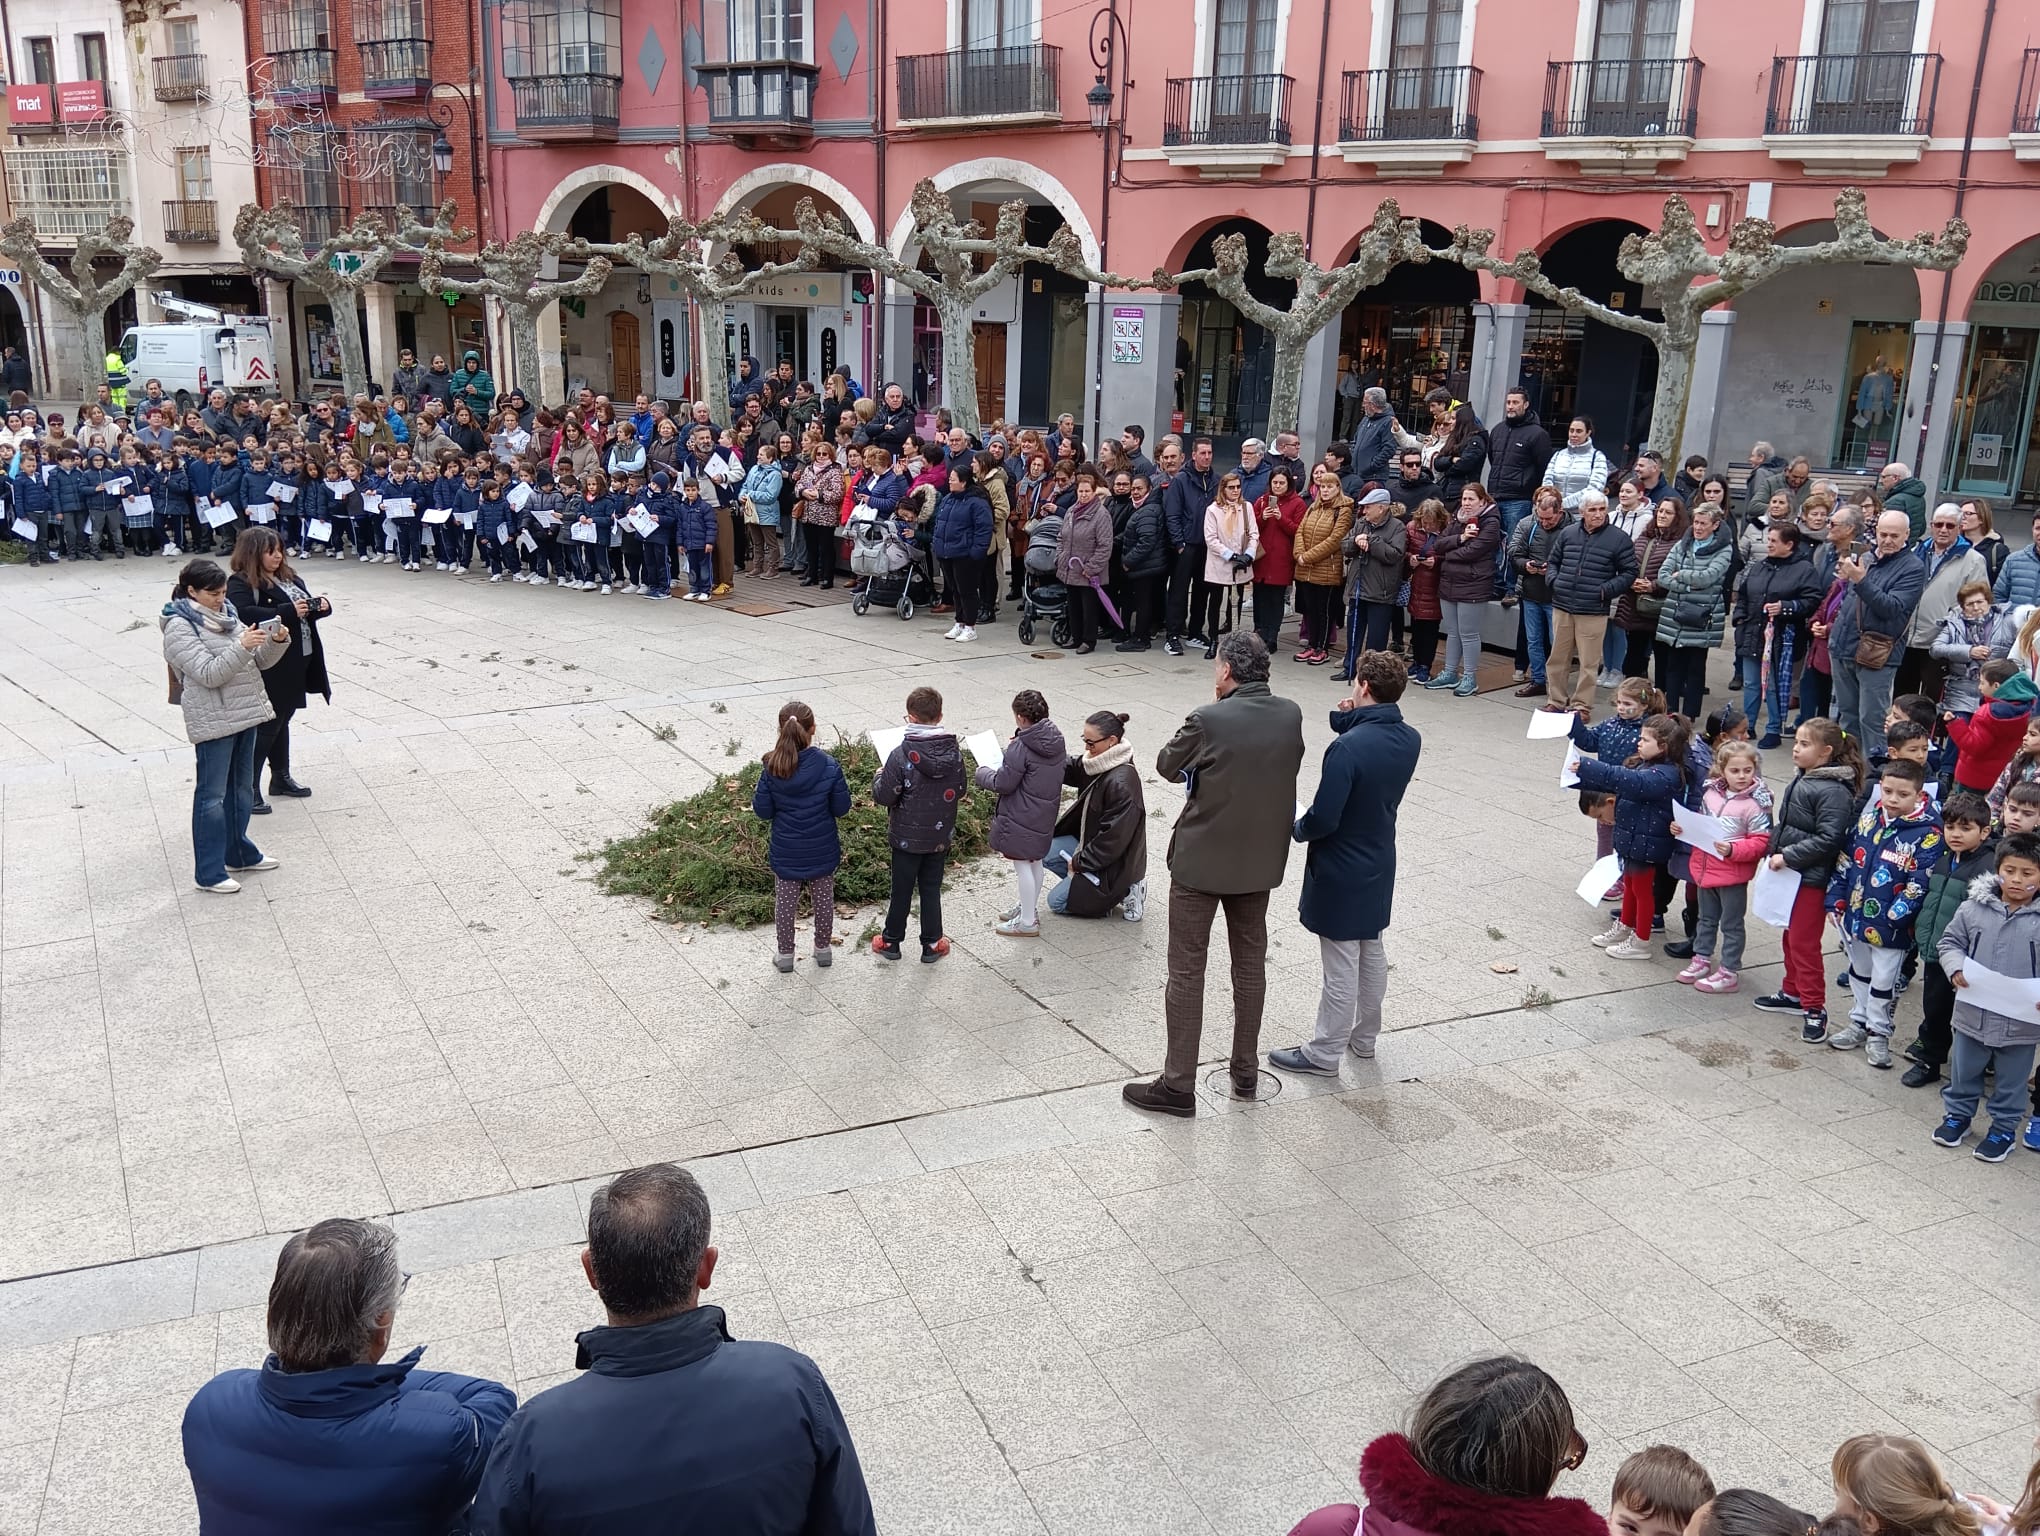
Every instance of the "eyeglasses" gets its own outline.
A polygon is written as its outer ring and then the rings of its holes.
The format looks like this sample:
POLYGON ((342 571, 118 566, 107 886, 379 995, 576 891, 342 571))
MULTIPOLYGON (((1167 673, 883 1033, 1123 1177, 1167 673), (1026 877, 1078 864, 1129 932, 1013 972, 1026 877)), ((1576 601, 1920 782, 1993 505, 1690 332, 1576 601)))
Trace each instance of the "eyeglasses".
POLYGON ((1082 744, 1088 747, 1097 747, 1105 744, 1105 738, 1094 738, 1087 735, 1081 738, 1082 744))
POLYGON ((1589 1449, 1589 1442, 1575 1431, 1573 1436, 1574 1448, 1560 1465, 1567 1470, 1576 1470, 1585 1462, 1589 1449))

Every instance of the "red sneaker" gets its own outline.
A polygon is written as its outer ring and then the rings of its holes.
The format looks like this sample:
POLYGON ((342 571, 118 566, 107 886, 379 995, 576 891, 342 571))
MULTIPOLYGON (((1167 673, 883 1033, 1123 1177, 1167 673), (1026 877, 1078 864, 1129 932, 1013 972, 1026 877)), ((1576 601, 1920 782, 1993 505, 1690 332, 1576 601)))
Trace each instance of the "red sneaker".
POLYGON ((950 951, 950 940, 944 936, 939 938, 931 945, 923 945, 921 959, 923 964, 932 964, 946 956, 950 951))

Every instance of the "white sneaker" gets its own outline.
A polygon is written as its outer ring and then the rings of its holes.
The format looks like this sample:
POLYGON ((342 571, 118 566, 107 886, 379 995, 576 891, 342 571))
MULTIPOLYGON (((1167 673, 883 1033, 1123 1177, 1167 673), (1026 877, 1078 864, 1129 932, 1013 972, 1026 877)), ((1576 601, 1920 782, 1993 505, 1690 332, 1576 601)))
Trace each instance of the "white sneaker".
POLYGON ((1624 960, 1646 960, 1654 957, 1653 947, 1649 943, 1639 941, 1631 934, 1620 942, 1607 946, 1605 952, 1608 957, 1624 960))
POLYGON ((566 577, 562 576, 555 577, 555 584, 563 588, 573 585, 566 577))
POLYGON ((252 864, 240 866, 229 866, 230 870, 237 872, 260 872, 272 870, 280 867, 280 860, 272 856, 265 856, 252 864))
POLYGON ((966 626, 957 637, 959 642, 966 642, 973 641, 977 638, 975 628, 966 626))
POLYGON ((241 889, 240 883, 229 876, 216 883, 210 885, 195 883, 197 889, 204 892, 215 894, 235 894, 241 889))
POLYGON ((363 553, 358 556, 360 563, 369 563, 373 557, 367 553, 363 553))
POLYGON ((501 583, 503 580, 501 573, 496 573, 489 577, 490 583, 501 583))
POLYGON ((440 571, 444 571, 448 569, 447 562, 441 561, 437 563, 436 568, 440 571))
POLYGON ((166 558, 173 558, 177 557, 182 553, 178 546, 173 543, 166 545, 163 552, 166 558))
POLYGON ((600 587, 600 595, 611 595, 612 591, 611 585, 607 583, 603 583, 600 587))
POLYGON ((951 628, 946 632, 943 638, 952 641, 959 639, 963 628, 962 624, 952 624, 951 628))
POLYGON ((1512 681, 1519 684, 1524 683, 1527 679, 1527 673, 1524 669, 1518 668, 1512 671, 1512 681))
POLYGON ((525 574, 520 570, 512 574, 511 580, 519 584, 525 583, 526 578, 525 574))
POLYGON ((1142 880, 1131 885, 1123 899, 1123 920, 1130 922, 1141 922, 1144 917, 1146 901, 1146 881, 1142 880))
POLYGON ((1589 942, 1596 947, 1606 949, 1622 941, 1624 937, 1631 934, 1627 924, 1617 920, 1606 932, 1592 937, 1589 942))

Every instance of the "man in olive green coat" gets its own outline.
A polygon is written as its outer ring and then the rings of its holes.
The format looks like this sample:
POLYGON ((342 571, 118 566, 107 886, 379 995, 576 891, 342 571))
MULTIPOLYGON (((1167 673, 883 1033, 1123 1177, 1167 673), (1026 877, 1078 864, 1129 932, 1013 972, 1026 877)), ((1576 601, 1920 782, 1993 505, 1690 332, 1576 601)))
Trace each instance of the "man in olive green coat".
POLYGON ((1214 702, 1194 710, 1158 757, 1158 772, 1184 783, 1187 797, 1166 854, 1171 880, 1166 1001, 1167 1052, 1162 1077, 1151 1083, 1129 1084, 1122 1094, 1135 1107, 1187 1118, 1195 1113, 1195 1072, 1201 1051, 1205 971, 1213 919, 1222 907, 1226 917, 1235 1012, 1230 1068, 1235 1095, 1253 1098, 1258 1082, 1259 1037, 1265 995, 1266 917, 1270 892, 1283 881, 1294 822, 1298 772, 1304 753, 1300 707, 1270 691, 1268 651, 1256 633, 1238 630, 1219 641, 1214 702))

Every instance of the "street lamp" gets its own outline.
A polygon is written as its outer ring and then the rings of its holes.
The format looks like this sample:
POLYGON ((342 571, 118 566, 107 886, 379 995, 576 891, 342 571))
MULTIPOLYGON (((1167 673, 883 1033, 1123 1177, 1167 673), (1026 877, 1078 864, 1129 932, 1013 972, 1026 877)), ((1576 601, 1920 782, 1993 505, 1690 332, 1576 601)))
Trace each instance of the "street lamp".
POLYGON ((443 132, 436 131, 432 149, 433 162, 436 173, 442 177, 451 173, 453 162, 453 147, 443 132))
MULTIPOLYGON (((1094 85, 1086 94, 1090 126, 1101 138, 1101 184, 1098 235, 1098 257, 1101 268, 1109 268, 1109 245, 1111 197, 1116 165, 1125 145, 1124 104, 1120 104, 1121 121, 1114 123, 1114 77, 1128 94, 1134 85, 1127 72, 1131 49, 1126 26, 1118 11, 1118 0, 1109 0, 1093 16, 1089 37, 1089 53, 1096 72, 1094 85)), ((1102 318, 1104 311, 1100 293, 1097 352, 1091 360, 1091 389, 1090 428, 1095 436, 1102 433, 1104 339, 1102 318)))
MULTIPOLYGON (((482 190, 482 150, 473 98, 467 90, 451 82, 434 82, 428 94, 428 98, 450 91, 465 111, 470 162, 470 176, 478 245, 483 238, 483 229, 486 219, 482 190)), ((432 148, 433 164, 440 178, 450 174, 453 166, 453 146, 447 135, 454 122, 453 107, 447 102, 433 102, 428 99, 426 114, 437 130, 432 148)))
POLYGON ((1085 99, 1089 108, 1090 123, 1093 130, 1102 133, 1109 126, 1113 95, 1105 73, 1101 68, 1096 77, 1096 83, 1086 94, 1085 99))

